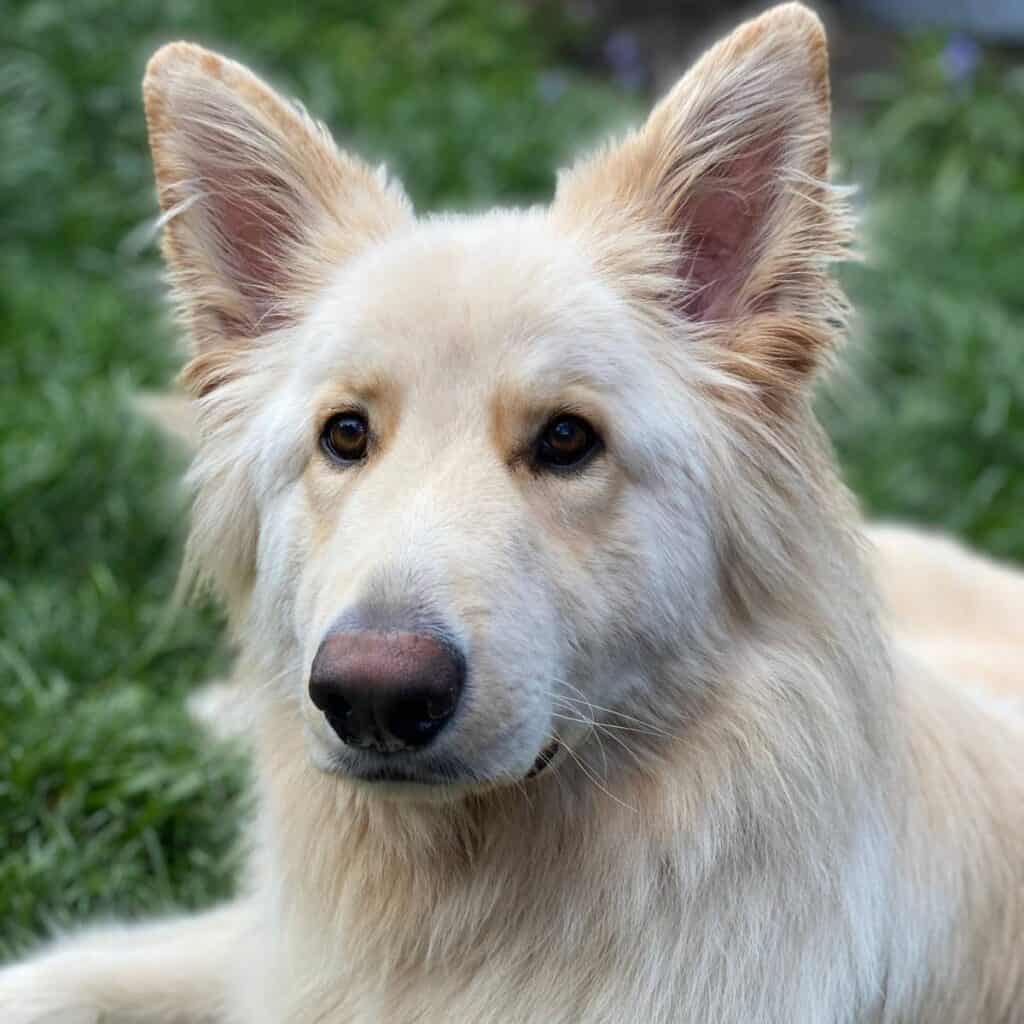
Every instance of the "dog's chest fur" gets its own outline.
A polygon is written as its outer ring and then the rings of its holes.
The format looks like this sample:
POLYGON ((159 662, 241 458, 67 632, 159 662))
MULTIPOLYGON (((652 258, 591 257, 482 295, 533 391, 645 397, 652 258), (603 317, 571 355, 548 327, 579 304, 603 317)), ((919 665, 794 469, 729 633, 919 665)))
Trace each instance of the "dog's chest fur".
MULTIPOLYGON (((266 910, 271 938, 258 992, 249 992, 248 1021, 398 1022, 629 1021, 870 1020, 880 1004, 876 984, 887 913, 877 885, 887 853, 886 841, 860 807, 856 827, 844 829, 836 817, 820 832, 801 825, 799 839, 717 815, 712 802, 691 803, 693 784, 635 779, 632 787, 578 794, 552 784, 444 813, 338 795, 337 788, 312 774, 292 775, 291 783, 310 787, 302 801, 289 798, 280 770, 269 771, 266 810, 278 820, 266 830, 277 844, 264 867, 276 890, 266 910), (819 869, 828 847, 829 869, 819 869)), ((288 761, 287 743, 279 730, 273 740, 275 756, 288 761)))

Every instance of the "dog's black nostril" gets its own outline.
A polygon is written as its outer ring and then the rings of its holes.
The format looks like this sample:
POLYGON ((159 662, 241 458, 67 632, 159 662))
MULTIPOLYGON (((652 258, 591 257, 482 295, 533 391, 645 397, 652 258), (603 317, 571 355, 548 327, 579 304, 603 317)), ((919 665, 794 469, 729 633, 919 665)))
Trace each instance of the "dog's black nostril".
POLYGON ((416 746, 429 741, 443 727, 454 711, 457 701, 457 693, 454 686, 445 693, 436 695, 417 695, 398 701, 392 710, 389 723, 389 732, 394 736, 410 746, 416 746))
POLYGON ((352 707, 348 700, 339 693, 335 692, 326 694, 325 705, 322 710, 330 716, 343 720, 352 714, 352 707))
POLYGON ((457 693, 454 687, 437 699, 432 699, 428 698, 426 706, 427 717, 432 720, 443 720, 450 716, 454 709, 457 699, 457 693))
MULTIPOLYGON (((344 732, 350 731, 350 722, 353 711, 352 707, 348 700, 338 692, 321 691, 318 695, 323 703, 321 709, 333 730, 340 735, 344 732)), ((314 703, 318 702, 314 697, 314 703)))
POLYGON ((320 709, 339 738, 349 746, 389 753, 420 748, 433 741, 454 714, 463 688, 465 672, 463 658, 452 647, 430 634, 368 630, 338 630, 328 635, 322 643, 311 670, 309 691, 312 702, 320 709))

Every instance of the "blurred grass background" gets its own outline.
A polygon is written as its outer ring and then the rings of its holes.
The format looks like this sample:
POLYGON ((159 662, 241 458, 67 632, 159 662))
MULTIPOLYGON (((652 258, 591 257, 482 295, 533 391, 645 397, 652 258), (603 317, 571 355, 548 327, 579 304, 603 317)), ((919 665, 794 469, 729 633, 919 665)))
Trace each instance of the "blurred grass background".
MULTIPOLYGON (((0 560, 0 960, 53 927, 99 914, 139 915, 171 904, 196 907, 230 892, 237 867, 237 824, 244 799, 244 758, 200 736, 182 709, 187 692, 228 665, 217 612, 209 606, 169 611, 186 513, 177 485, 183 460, 131 411, 133 392, 167 385, 180 361, 174 333, 164 312, 151 227, 155 206, 138 89, 146 57, 162 42, 184 36, 216 46, 251 63, 329 123, 340 138, 374 157, 387 157, 420 205, 529 201, 550 193, 556 167, 575 146, 643 111, 645 78, 621 37, 601 49, 600 29, 555 5, 456 0, 308 2, 292 8, 257 0, 77 0, 26 0, 6 9, 0 34, 0 560)), ((1024 292, 1020 267, 1024 229, 1024 68, 963 41, 933 39, 909 45, 897 65, 854 82, 855 103, 837 126, 844 178, 862 183, 868 262, 845 271, 861 316, 846 369, 823 394, 821 405, 850 481, 870 513, 947 526, 995 553, 1024 558, 1024 292)))
POLYGON ((849 482, 869 513, 940 525, 1003 557, 1024 557, 1024 54, 987 55, 965 38, 929 39, 910 44, 896 69, 864 76, 853 84, 864 104, 862 115, 839 123, 838 145, 845 177, 861 186, 865 264, 848 266, 845 279, 860 318, 847 359, 848 372, 836 374, 821 404, 849 482))

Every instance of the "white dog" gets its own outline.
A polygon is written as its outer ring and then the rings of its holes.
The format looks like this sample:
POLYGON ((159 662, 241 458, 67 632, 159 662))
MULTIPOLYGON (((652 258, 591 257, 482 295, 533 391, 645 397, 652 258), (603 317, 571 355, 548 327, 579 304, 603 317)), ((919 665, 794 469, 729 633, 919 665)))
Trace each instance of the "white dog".
POLYGON ((849 242, 841 194, 828 185, 829 109, 825 38, 815 16, 789 4, 746 24, 706 55, 633 134, 565 172, 550 208, 417 220, 398 186, 335 148, 324 132, 238 65, 188 44, 171 44, 153 58, 144 89, 171 272, 194 348, 184 378, 201 412, 190 570, 214 581, 229 605, 253 702, 261 804, 245 897, 204 915, 79 935, 0 975, 0 1020, 256 1024, 711 1022, 1006 1024, 1024 1019, 1024 731, 1020 720, 926 670, 886 638, 861 553, 857 523, 810 412, 810 383, 838 344, 845 306, 827 271, 849 242))

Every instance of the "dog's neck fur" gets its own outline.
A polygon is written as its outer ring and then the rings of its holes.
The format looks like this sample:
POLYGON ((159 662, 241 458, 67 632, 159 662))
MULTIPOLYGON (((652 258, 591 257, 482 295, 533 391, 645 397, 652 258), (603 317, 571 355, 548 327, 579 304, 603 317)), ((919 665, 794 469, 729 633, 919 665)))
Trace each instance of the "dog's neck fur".
MULTIPOLYGON (((629 992, 624 977, 638 986, 684 984, 695 990, 672 1004, 700 1006, 698 991, 726 970, 724 936, 732 969, 759 961, 767 950, 789 947, 798 963, 799 935, 841 931, 837 954, 850 958, 869 903, 881 897, 857 882, 878 876, 857 861, 877 854, 872 794, 813 792, 810 779, 785 778, 793 766, 781 763, 781 751, 745 749, 724 705, 702 725, 706 735, 685 737, 637 770, 609 751, 608 775, 598 785, 573 764, 521 791, 513 788, 448 806, 392 804, 306 769, 302 744, 286 724, 266 735, 275 764, 267 774, 266 812, 275 819, 264 838, 280 844, 267 853, 277 861, 268 875, 279 885, 273 914, 297 963, 329 957, 344 985, 324 998, 350 999, 352 986, 383 994, 400 990, 404 980, 421 992, 426 980, 468 990, 484 965, 488 975, 507 973, 507 986, 529 1000, 534 976, 571 977, 564 955, 594 965, 593 991, 561 992, 567 1012, 551 1019, 572 1019, 599 1002, 602 983, 639 1007, 657 1005, 652 992, 629 992), (647 932, 677 935, 677 944, 662 951, 664 968, 650 975, 651 958, 634 939, 647 932), (742 761, 761 758, 762 786, 736 795, 755 776, 742 761), (727 743, 733 736, 730 764, 712 744, 727 743), (722 931, 717 938, 707 932, 711 918, 722 931), (680 978, 678 963, 691 965, 680 978)), ((779 1012, 795 994, 784 984, 762 1004, 779 1012)), ((549 982, 532 1013, 541 1014, 556 985, 549 982)), ((380 1019, 406 1019, 397 1011, 380 1019)))

